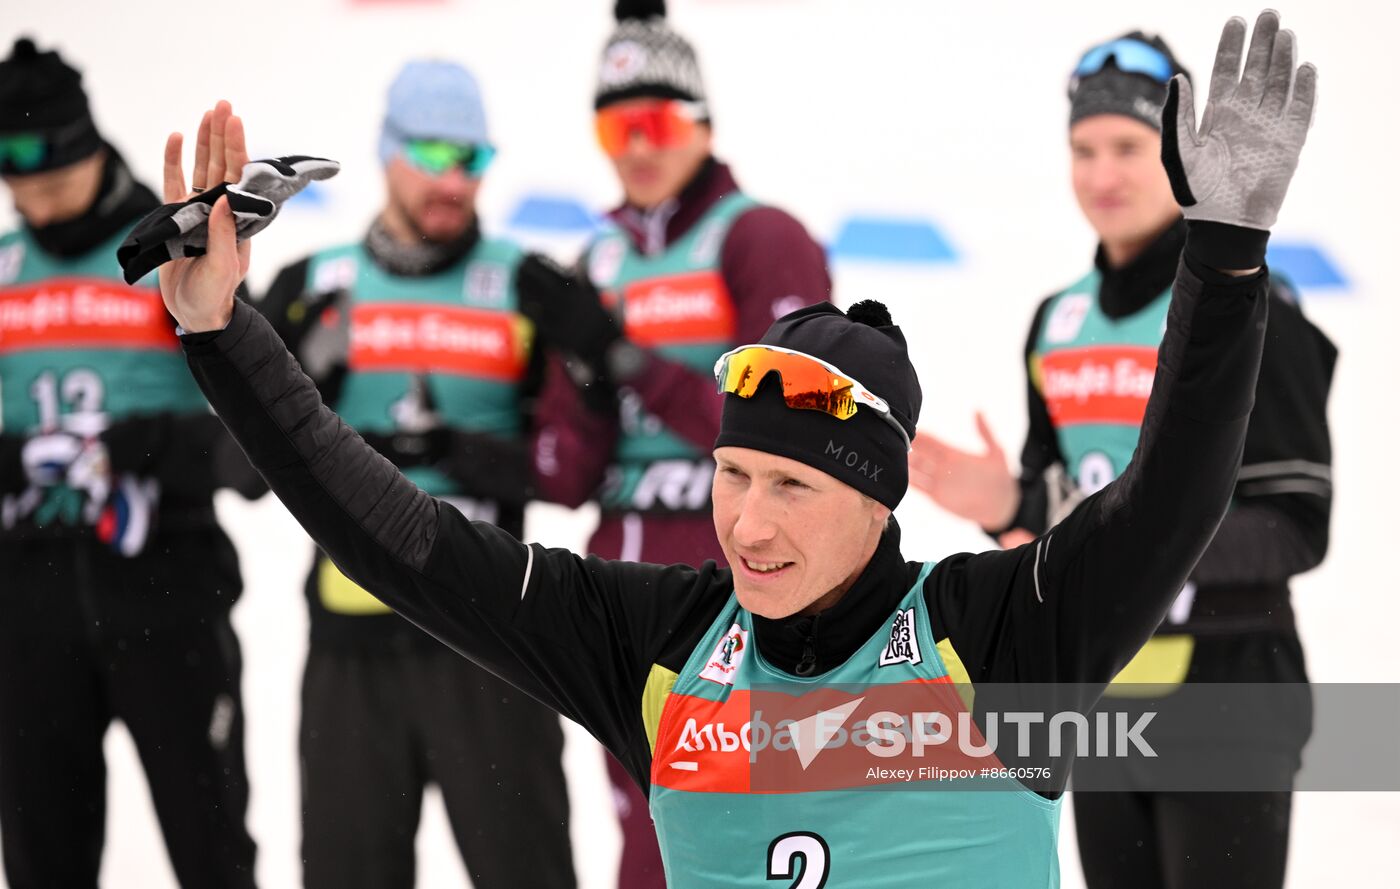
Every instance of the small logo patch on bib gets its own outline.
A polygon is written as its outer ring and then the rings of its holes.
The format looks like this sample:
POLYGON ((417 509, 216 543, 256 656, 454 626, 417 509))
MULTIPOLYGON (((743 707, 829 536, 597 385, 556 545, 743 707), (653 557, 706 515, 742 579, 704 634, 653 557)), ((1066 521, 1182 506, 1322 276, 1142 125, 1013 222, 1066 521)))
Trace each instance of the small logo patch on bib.
POLYGON ((884 667, 902 663, 916 665, 922 662, 915 626, 915 607, 896 612, 891 631, 890 638, 880 656, 878 666, 884 667))
POLYGON ((717 646, 703 671, 700 674, 700 678, 709 680, 722 685, 733 685, 737 671, 748 649, 748 631, 741 629, 738 623, 734 623, 717 646))

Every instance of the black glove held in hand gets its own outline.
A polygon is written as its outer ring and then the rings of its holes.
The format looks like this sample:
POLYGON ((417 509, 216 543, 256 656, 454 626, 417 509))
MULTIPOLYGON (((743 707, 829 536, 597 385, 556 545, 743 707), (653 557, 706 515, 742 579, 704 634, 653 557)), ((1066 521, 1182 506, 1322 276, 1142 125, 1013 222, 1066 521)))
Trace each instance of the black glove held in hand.
POLYGON ((517 285, 521 313, 531 320, 545 342, 571 354, 587 365, 595 377, 606 375, 605 357, 609 346, 624 336, 617 320, 602 304, 598 292, 582 274, 572 274, 544 256, 531 254, 522 261, 517 270, 517 285))
POLYGON ((238 240, 246 240, 269 225, 285 202, 313 181, 330 178, 339 171, 338 162, 321 158, 292 156, 252 161, 244 166, 242 178, 235 184, 222 183, 183 202, 163 205, 144 218, 118 248, 117 255, 127 283, 131 285, 167 261, 204 255, 207 247, 208 217, 213 206, 221 196, 227 195, 235 221, 238 240))
POLYGON ((400 469, 436 465, 447 457, 451 444, 450 431, 443 426, 420 432, 362 433, 363 440, 400 469))

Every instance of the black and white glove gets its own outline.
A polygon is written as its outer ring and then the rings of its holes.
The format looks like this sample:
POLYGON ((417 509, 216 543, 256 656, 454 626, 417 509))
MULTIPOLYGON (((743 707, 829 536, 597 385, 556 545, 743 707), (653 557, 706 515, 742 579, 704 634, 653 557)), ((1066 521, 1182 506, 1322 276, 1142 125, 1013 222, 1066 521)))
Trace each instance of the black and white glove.
POLYGON ((1162 158, 1177 202, 1189 222, 1222 224, 1254 231, 1221 233, 1222 257, 1201 257, 1215 268, 1229 268, 1241 261, 1262 266, 1269 228, 1273 227, 1294 172, 1313 117, 1317 71, 1309 62, 1295 68, 1295 39, 1292 31, 1280 30, 1278 12, 1265 9, 1256 22, 1246 59, 1244 53, 1246 22, 1232 17, 1224 27, 1213 68, 1208 101, 1198 129, 1191 85, 1181 74, 1171 80, 1163 112, 1162 158))
POLYGON ((83 441, 83 448, 67 469, 65 485, 84 495, 83 519, 86 524, 96 524, 111 495, 113 486, 113 475, 110 457, 105 445, 100 438, 90 438, 83 441))
POLYGON ((545 342, 581 360, 597 375, 607 371, 605 357, 611 345, 622 338, 623 332, 617 320, 602 303, 599 293, 584 275, 568 271, 547 257, 531 253, 517 267, 516 282, 521 313, 532 321, 545 342))
POLYGON ((362 437, 370 446, 401 469, 437 465, 447 457, 451 444, 451 432, 443 426, 416 432, 398 431, 385 433, 363 432, 362 437))
POLYGON ((131 285, 169 260, 205 255, 207 246, 209 212, 219 198, 227 194, 234 217, 238 240, 246 240, 269 225, 279 212, 283 204, 313 181, 328 179, 340 171, 338 162, 322 158, 292 156, 252 161, 246 164, 239 183, 222 183, 179 203, 165 204, 142 219, 118 249, 117 256, 127 283, 131 285))
POLYGON ((83 439, 66 432, 54 432, 34 436, 25 441, 21 450, 21 461, 28 482, 35 487, 44 488, 64 482, 70 467, 84 450, 83 439))

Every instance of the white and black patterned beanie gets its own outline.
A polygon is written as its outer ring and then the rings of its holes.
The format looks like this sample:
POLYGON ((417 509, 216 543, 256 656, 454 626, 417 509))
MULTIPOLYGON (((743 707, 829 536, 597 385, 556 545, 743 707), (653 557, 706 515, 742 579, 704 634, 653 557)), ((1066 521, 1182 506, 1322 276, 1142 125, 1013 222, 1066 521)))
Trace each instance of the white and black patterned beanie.
POLYGON ((606 42, 602 55, 595 94, 595 110, 616 102, 643 97, 676 99, 705 103, 705 91, 695 50, 687 40, 666 24, 664 0, 618 0, 613 11, 619 24, 606 42))

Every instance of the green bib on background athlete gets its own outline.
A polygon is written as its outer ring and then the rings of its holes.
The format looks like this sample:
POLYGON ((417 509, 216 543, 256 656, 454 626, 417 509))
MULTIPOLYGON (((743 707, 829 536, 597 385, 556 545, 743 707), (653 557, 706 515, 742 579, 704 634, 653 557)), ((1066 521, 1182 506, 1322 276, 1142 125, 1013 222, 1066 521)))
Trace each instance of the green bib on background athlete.
MULTIPOLYGON (((533 335, 531 324, 518 314, 514 272, 522 254, 518 247, 506 241, 483 239, 463 258, 438 274, 416 277, 393 275, 374 262, 361 243, 320 251, 308 263, 308 292, 346 291, 349 302, 327 309, 319 323, 328 326, 344 325, 348 334, 347 373, 333 409, 356 430, 388 434, 438 420, 451 427, 509 438, 522 436, 518 389, 528 367, 533 335)), ((431 495, 444 496, 459 494, 458 486, 439 471, 424 466, 405 469, 404 474, 431 495)))
POLYGON ((125 285, 114 252, 125 236, 125 231, 78 257, 60 260, 43 252, 24 231, 0 236, 0 430, 21 435, 64 429, 79 434, 95 434, 115 419, 141 413, 205 411, 206 403, 185 364, 172 321, 167 315, 153 275, 134 286, 125 285))
MULTIPOLYGON (((374 262, 362 242, 321 251, 309 261, 305 286, 308 293, 342 292, 347 297, 323 310, 316 324, 340 331, 346 372, 333 409, 355 430, 384 434, 419 431, 440 425, 507 438, 523 436, 518 390, 528 368, 533 339, 532 325, 519 314, 514 274, 523 252, 508 241, 480 239, 460 261, 433 275, 397 276, 374 262)), ((317 594, 326 610, 345 615, 382 615, 390 610, 322 557, 317 566, 317 594)), ((419 466, 402 468, 402 473, 429 494, 449 499, 469 519, 497 522, 497 504, 464 497, 457 483, 435 468, 419 466)))
MULTIPOLYGON (((608 307, 620 315, 627 339, 703 374, 709 375, 717 358, 734 345, 737 321, 735 308, 720 272, 721 250, 733 222, 757 202, 737 191, 716 202, 687 233, 657 255, 648 256, 637 250, 629 237, 612 223, 586 250, 588 275, 608 307)), ((641 407, 640 398, 625 386, 619 387, 621 434, 600 501, 606 511, 694 511, 708 508, 713 468, 708 448, 700 449, 680 438, 641 407)))
MULTIPOLYGON (((934 641, 923 589, 931 562, 881 629, 841 666, 818 677, 800 678, 771 667, 753 644, 752 617, 732 597, 677 677, 653 677, 647 688, 647 729, 654 742, 650 803, 670 887, 761 887, 911 889, 933 886, 1032 889, 1058 886, 1057 840, 1060 805, 1017 784, 999 783, 1000 790, 945 790, 924 774, 900 778, 895 760, 873 755, 855 739, 863 721, 885 705, 892 711, 962 709, 953 677, 967 681, 951 645, 934 641), (780 756, 782 714, 801 718, 806 707, 835 723, 784 761, 780 756)), ((789 738, 813 737, 794 727, 789 738)))
MULTIPOLYGON (((1085 496, 1097 492, 1122 474, 1134 454, 1156 371, 1158 349, 1164 333, 1172 293, 1169 288, 1138 311, 1118 320, 1106 316, 1099 304, 1100 273, 1096 269, 1050 301, 1030 359, 1031 379, 1045 400, 1067 470, 1085 496)), ((1171 624, 1184 620, 1194 597, 1194 586, 1188 583, 1162 630, 1127 664, 1106 692, 1108 696, 1154 694, 1185 680, 1195 645, 1192 636, 1170 633, 1171 624)))
MULTIPOLYGON (((175 324, 166 311, 153 275, 133 286, 125 285, 115 251, 126 234, 125 230, 76 258, 55 258, 41 250, 24 230, 0 236, 0 432, 23 436, 60 431, 86 437, 98 435, 116 420, 140 414, 206 412, 207 404, 189 372, 175 332, 175 324)), ((37 525, 77 524, 84 496, 62 484, 44 490, 41 504, 17 511, 37 525)), ((3 524, 13 523, 9 507, 3 524)))
POLYGON ((1031 356, 1031 378, 1047 405, 1067 469, 1082 492, 1091 495, 1118 477, 1126 468, 1135 449, 1156 370, 1158 346, 1162 340, 1171 296, 1169 288, 1138 312, 1117 320, 1105 316, 1097 299, 1101 276, 1096 270, 1051 300, 1031 356))

